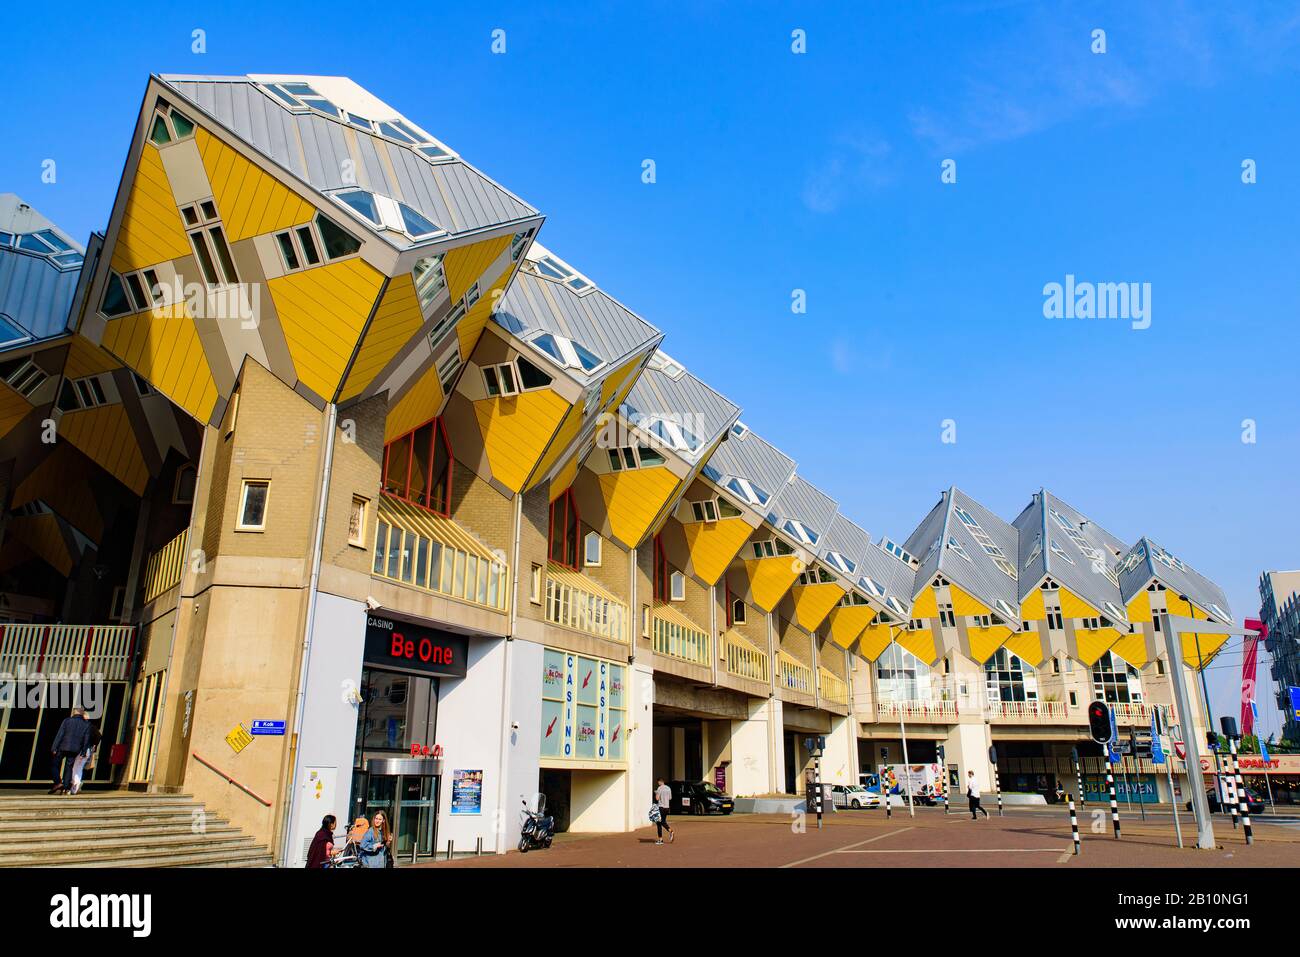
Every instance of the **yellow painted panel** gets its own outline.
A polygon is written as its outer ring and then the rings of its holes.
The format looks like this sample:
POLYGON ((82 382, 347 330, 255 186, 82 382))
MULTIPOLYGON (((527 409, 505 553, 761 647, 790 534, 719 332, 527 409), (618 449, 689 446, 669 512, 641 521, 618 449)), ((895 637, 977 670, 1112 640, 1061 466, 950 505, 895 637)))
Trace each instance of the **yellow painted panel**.
POLYGON ((63 415, 58 424, 58 435, 71 443, 138 495, 143 493, 149 475, 127 411, 119 404, 69 412, 63 415))
MULTIPOLYGON (((990 609, 973 597, 955 585, 950 584, 949 588, 955 616, 966 616, 990 614, 990 609)), ((912 617, 920 617, 914 613, 912 617)))
POLYGON ((598 477, 610 524, 611 531, 615 538, 628 547, 634 547, 642 541, 660 511, 678 488, 681 480, 666 465, 602 474, 598 477))
POLYGON ((411 275, 407 274, 391 280, 370 324, 339 399, 347 400, 361 393, 422 327, 424 319, 411 275))
POLYGON ((1047 656, 1043 640, 1044 636, 1037 632, 1017 632, 1010 635, 1003 644, 1007 649, 1033 667, 1038 668, 1047 656))
POLYGON ((560 457, 568 448, 582 427, 583 417, 581 410, 583 404, 581 400, 569 407, 559 427, 555 432, 555 437, 545 449, 545 453, 537 464, 533 473, 539 480, 549 473, 560 457))
POLYGON ((635 382, 634 374, 640 367, 641 357, 637 356, 627 361, 623 366, 608 374, 602 383, 601 392, 601 400, 602 408, 608 406, 613 398, 613 407, 617 407, 630 391, 635 382))
POLYGON ((797 579, 801 569, 794 556, 776 556, 760 559, 746 559, 743 563, 750 586, 753 603, 763 612, 771 612, 797 579))
POLYGON ((497 293, 505 288, 513 274, 513 269, 506 269, 483 293, 481 297, 468 311, 456 326, 457 335, 462 357, 471 356, 486 325, 493 311, 493 307, 498 298, 497 293))
POLYGON ((73 560, 56 518, 52 513, 33 516, 19 516, 12 519, 6 530, 6 538, 11 538, 27 546, 35 554, 65 577, 72 573, 73 560))
POLYGON ((1046 616, 1043 594, 1041 588, 1035 588, 1027 594, 1021 604, 1020 613, 1022 619, 1036 621, 1045 620, 1046 616))
POLYGON ((1153 618, 1150 602, 1150 594, 1144 589, 1135 594, 1127 605, 1127 616, 1130 622, 1137 623, 1141 622, 1146 623, 1152 622, 1153 618))
POLYGON ((971 658, 977 663, 984 664, 1003 643, 1011 636, 1012 632, 1008 627, 996 625, 988 628, 978 627, 969 627, 966 634, 971 658))
POLYGON ((1139 632, 1123 634, 1110 650, 1136 668, 1143 668, 1150 660, 1145 633, 1139 632))
POLYGON ((905 630, 898 637, 898 644, 914 655, 925 664, 932 665, 938 660, 939 656, 932 630, 926 629, 917 631, 905 630))
POLYGON ((1106 651, 1110 650, 1120 637, 1119 632, 1112 628, 1102 628, 1100 629, 1075 629, 1074 638, 1076 649, 1075 658, 1084 664, 1090 666, 1094 664, 1106 651))
POLYGON ((320 397, 332 399, 374 303, 384 276, 358 257, 272 279, 267 282, 300 381, 320 397))
POLYGON ((1182 600, 1176 593, 1170 590, 1166 589, 1163 593, 1165 597, 1165 605, 1171 615, 1181 615, 1187 617, 1194 617, 1193 607, 1190 602, 1182 600))
POLYGON ((194 135, 217 207, 225 227, 228 238, 232 242, 309 222, 314 216, 316 209, 265 171, 199 127, 194 135))
POLYGON ((444 397, 436 366, 431 362, 427 369, 421 373, 410 389, 390 408, 385 425, 385 442, 390 441, 412 430, 437 415, 444 397))
POLYGON ((0 382, 0 437, 4 436, 16 425, 26 417, 34 407, 23 396, 6 384, 0 382))
POLYGON ((850 605, 831 609, 828 617, 831 631, 831 638, 838 646, 848 648, 870 623, 875 616, 875 609, 868 605, 850 605))
POLYGON ((514 397, 485 399, 472 403, 478 420, 492 476, 514 492, 520 491, 562 420, 569 406, 566 400, 550 389, 522 393, 514 397))
POLYGON ((684 524, 683 529, 695 576, 709 585, 715 585, 749 538, 753 530, 743 518, 731 517, 712 523, 697 522, 684 524))
POLYGON ((97 543, 102 540, 104 521, 91 489, 94 476, 86 459, 74 452, 70 444, 61 444, 50 454, 44 457, 36 468, 15 488, 12 507, 16 509, 38 499, 42 500, 71 525, 97 543))
POLYGON ((576 477, 579 468, 582 464, 577 455, 573 455, 569 460, 556 474, 555 478, 551 481, 548 493, 548 500, 552 502, 571 486, 576 477))
POLYGON ((1062 587, 1059 592, 1060 607, 1065 618, 1075 618, 1096 617, 1101 613, 1087 602, 1082 600, 1066 589, 1062 587))
POLYGON ((157 315, 148 311, 110 321, 104 331, 103 346, 201 423, 207 424, 218 397, 217 390, 195 327, 184 304, 177 304, 170 312, 164 311, 157 315))
POLYGON ((885 624, 873 624, 867 626, 861 633, 858 646, 858 653, 868 661, 875 661, 891 643, 891 628, 885 624))
POLYGON ((148 142, 143 146, 139 165, 128 196, 111 260, 112 268, 120 273, 146 268, 191 254, 191 248, 157 148, 148 142))
MULTIPOLYGON (((513 236, 509 234, 449 250, 444 256, 443 266, 451 301, 458 302, 473 284, 510 244, 513 236)), ((484 298, 491 299, 485 293, 484 298)))
POLYGON ((928 582, 914 598, 910 618, 929 619, 938 617, 937 592, 928 582))
POLYGON ((65 363, 64 374, 69 380, 111 371, 120 367, 121 363, 107 353, 78 334, 73 337, 65 363))
POLYGON ((846 593, 845 589, 834 583, 818 583, 810 585, 795 584, 791 589, 795 621, 801 627, 810 632, 814 632, 822 623, 831 610, 846 593))

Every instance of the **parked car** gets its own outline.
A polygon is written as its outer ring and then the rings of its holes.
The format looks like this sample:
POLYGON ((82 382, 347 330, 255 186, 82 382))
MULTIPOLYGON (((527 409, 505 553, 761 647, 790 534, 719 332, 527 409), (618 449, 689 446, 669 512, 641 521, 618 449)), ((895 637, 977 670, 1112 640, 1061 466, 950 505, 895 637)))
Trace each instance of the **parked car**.
POLYGON ((731 814, 734 808, 733 798, 723 792, 712 783, 705 781, 671 781, 669 785, 672 795, 670 806, 671 813, 704 815, 712 813, 731 814))
MULTIPOLYGON (((1217 792, 1213 789, 1208 789, 1206 793, 1207 799, 1211 813, 1220 813, 1231 814, 1231 808, 1222 805, 1217 792)), ((1265 808, 1264 801, 1257 795, 1247 790, 1246 795, 1247 810, 1250 815, 1258 815, 1263 813, 1265 808)), ((1189 799, 1185 806, 1188 811, 1192 811, 1192 803, 1189 799)))
POLYGON ((832 801, 836 807, 857 809, 878 806, 880 800, 878 792, 869 790, 861 785, 844 785, 836 784, 831 786, 832 801))

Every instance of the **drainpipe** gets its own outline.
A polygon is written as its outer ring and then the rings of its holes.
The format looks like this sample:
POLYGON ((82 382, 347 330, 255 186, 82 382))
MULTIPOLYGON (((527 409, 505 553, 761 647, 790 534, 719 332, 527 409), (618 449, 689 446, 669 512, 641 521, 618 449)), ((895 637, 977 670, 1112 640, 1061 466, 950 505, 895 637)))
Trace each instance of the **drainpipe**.
POLYGON ((506 854, 505 838, 507 741, 513 732, 509 724, 510 698, 510 683, 513 643, 517 619, 517 608, 520 597, 521 579, 519 568, 521 544, 522 500, 524 492, 520 491, 515 494, 513 522, 514 527, 512 567, 513 586, 508 617, 508 631, 505 640, 501 702, 501 739, 499 749, 497 808, 500 815, 500 826, 496 828, 496 840, 495 853, 506 854))
POLYGON ((337 405, 329 403, 326 413, 326 442, 312 555, 312 570, 309 585, 307 616, 301 654, 302 658, 295 711, 293 748, 288 782, 287 807, 281 823, 283 829, 280 860, 282 866, 289 858, 293 816, 298 796, 296 784, 301 751, 302 724, 305 707, 305 694, 309 672, 319 576, 322 559, 324 533, 333 460, 337 413, 337 405))

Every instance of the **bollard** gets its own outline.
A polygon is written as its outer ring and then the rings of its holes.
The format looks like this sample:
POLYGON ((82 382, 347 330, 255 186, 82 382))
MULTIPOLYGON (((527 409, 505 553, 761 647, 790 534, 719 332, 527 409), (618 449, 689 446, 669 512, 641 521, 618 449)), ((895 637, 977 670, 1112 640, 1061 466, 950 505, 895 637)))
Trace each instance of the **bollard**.
POLYGON ((950 811, 949 789, 946 782, 944 782, 943 791, 944 810, 946 815, 948 815, 950 811))
POLYGON ((1074 799, 1071 794, 1068 798, 1070 822, 1075 856, 1081 856, 1081 841, 1074 799))
POLYGON ((1003 809, 1003 804, 1000 789, 1000 782, 997 763, 993 763, 993 774, 999 817, 1004 816, 1003 809))
POLYGON ((447 845, 446 856, 445 860, 450 861, 453 857, 453 849, 454 845, 453 841, 449 840, 447 845))
POLYGON ((1216 794, 1221 804, 1226 803, 1231 815, 1233 830, 1237 829, 1239 823, 1238 816, 1238 800, 1235 788, 1235 784, 1230 767, 1226 759, 1221 762, 1218 753, 1215 754, 1216 768, 1221 770, 1216 780, 1222 784, 1216 794))
POLYGON ((1234 790, 1240 806, 1240 813, 1243 831, 1247 845, 1253 845, 1253 836, 1248 805, 1248 799, 1241 776, 1237 750, 1237 740, 1233 737, 1231 744, 1232 769, 1234 790))
POLYGON ((1108 761, 1107 768, 1106 779, 1109 797, 1115 839, 1121 839, 1121 830, 1117 799, 1113 775, 1111 767, 1108 761))
POLYGON ((1078 801, 1080 806, 1085 806, 1086 802, 1084 792, 1081 769, 1081 762, 1077 757, 1074 762, 1076 772, 1078 801))
POLYGON ((477 839, 476 846, 475 856, 481 856, 483 852, 483 839, 480 835, 477 839))

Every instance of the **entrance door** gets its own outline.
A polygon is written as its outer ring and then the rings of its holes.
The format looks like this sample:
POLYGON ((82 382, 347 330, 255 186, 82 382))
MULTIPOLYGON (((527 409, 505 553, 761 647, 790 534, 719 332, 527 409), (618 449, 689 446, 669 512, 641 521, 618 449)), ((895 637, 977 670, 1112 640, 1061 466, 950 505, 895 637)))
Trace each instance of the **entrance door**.
POLYGON ((389 775, 371 774, 361 771, 354 774, 354 795, 365 794, 364 806, 354 797, 354 817, 364 815, 369 821, 380 810, 388 816, 394 832, 395 844, 394 852, 400 858, 409 860, 413 852, 419 857, 431 856, 435 849, 437 806, 440 776, 389 775))

